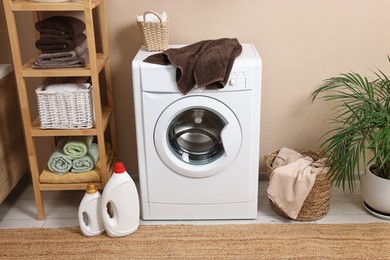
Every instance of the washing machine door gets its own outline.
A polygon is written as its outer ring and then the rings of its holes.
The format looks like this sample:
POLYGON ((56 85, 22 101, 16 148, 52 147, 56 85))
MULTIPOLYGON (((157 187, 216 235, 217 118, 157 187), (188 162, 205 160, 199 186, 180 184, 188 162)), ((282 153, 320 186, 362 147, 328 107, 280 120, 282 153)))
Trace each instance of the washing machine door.
POLYGON ((234 161, 238 154, 241 146, 242 136, 240 124, 235 115, 225 104, 213 98, 201 96, 192 96, 183 98, 173 103, 164 110, 158 119, 155 127, 154 136, 155 147, 160 158, 170 169, 177 173, 188 177, 199 178, 211 176, 220 173, 234 161))

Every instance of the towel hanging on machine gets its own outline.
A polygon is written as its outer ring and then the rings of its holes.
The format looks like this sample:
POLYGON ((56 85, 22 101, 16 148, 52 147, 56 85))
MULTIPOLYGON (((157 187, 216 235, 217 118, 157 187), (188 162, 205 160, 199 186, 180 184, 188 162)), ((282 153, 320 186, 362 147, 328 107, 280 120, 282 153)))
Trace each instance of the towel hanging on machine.
POLYGON ((242 53, 242 47, 236 38, 220 38, 222 39, 210 40, 205 40, 179 48, 171 48, 160 53, 154 54, 146 58, 144 62, 163 65, 167 65, 171 64, 176 67, 176 81, 178 88, 183 94, 187 94, 196 84, 200 87, 215 86, 222 88, 226 85, 235 59, 242 53))

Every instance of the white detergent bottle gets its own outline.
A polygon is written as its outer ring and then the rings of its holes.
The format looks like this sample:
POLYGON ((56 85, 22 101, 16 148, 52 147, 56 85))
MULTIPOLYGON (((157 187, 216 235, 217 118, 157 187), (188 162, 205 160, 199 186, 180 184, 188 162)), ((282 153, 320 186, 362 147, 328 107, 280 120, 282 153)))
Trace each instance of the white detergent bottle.
POLYGON ((106 233, 111 237, 119 237, 128 235, 134 232, 138 229, 140 216, 139 199, 137 189, 135 183, 127 172, 122 162, 116 162, 113 173, 106 185, 103 191, 102 198, 102 214, 106 233))
POLYGON ((101 209, 101 195, 94 184, 88 184, 86 192, 79 206, 78 212, 78 216, 80 228, 82 232, 85 236, 93 236, 101 234, 104 232, 104 224, 100 209, 101 209))

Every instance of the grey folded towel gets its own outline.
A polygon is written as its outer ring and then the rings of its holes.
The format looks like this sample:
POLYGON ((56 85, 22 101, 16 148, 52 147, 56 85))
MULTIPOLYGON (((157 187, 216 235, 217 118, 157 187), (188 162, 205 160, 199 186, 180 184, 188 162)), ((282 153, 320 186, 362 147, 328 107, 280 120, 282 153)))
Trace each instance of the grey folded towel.
POLYGON ((89 59, 88 49, 85 49, 83 53, 80 54, 75 50, 68 52, 52 53, 48 53, 42 54, 36 59, 32 65, 32 69, 39 69, 62 68, 80 68, 85 66, 89 59))
POLYGON ((64 68, 80 68, 84 67, 86 62, 88 62, 89 58, 88 59, 88 54, 86 51, 85 55, 78 57, 75 59, 70 61, 62 62, 36 62, 33 63, 32 66, 33 69, 45 69, 64 68))
POLYGON ((70 61, 74 60, 83 55, 87 50, 87 41, 84 41, 83 43, 75 47, 73 50, 65 52, 49 53, 43 53, 39 55, 36 61, 40 63, 43 63, 47 61, 54 62, 70 61))
POLYGON ((83 33, 86 27, 85 22, 77 18, 70 16, 51 16, 51 17, 38 21, 35 25, 36 29, 41 33, 41 38, 54 38, 58 37, 65 38, 72 38, 76 35, 83 33))

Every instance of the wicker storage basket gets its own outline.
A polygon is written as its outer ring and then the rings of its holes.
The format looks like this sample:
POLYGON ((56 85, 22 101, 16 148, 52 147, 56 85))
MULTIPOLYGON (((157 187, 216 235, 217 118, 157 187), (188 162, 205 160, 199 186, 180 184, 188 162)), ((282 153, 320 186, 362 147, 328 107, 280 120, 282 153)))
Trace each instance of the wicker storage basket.
POLYGON ((138 26, 140 30, 142 36, 144 48, 148 51, 162 51, 168 49, 169 35, 169 26, 168 19, 163 22, 161 16, 157 13, 152 11, 148 11, 143 14, 143 21, 137 21, 138 26), (151 22, 146 21, 146 14, 153 14, 158 18, 160 22, 151 22))
POLYGON ((93 105, 92 86, 90 86, 86 89, 81 89, 73 91, 57 92, 59 91, 44 90, 44 86, 41 86, 36 89, 36 93, 38 105, 39 116, 42 129, 64 129, 87 128, 93 128, 95 121, 95 117, 93 105))
MULTIPOLYGON (((330 202, 330 198, 332 187, 331 183, 326 176, 326 171, 321 171, 323 172, 317 174, 315 182, 302 207, 298 215, 297 219, 293 219, 299 221, 310 221, 317 220, 321 218, 326 215, 329 209, 330 202)), ((272 163, 279 151, 280 150, 267 154, 264 157, 266 162, 268 178, 270 176, 273 170, 272 163)), ((321 158, 319 152, 311 150, 295 148, 291 148, 305 156, 309 156, 315 161, 321 158)), ((284 213, 281 209, 270 200, 270 203, 273 210, 280 215, 288 219, 292 219, 291 218, 284 213)))

